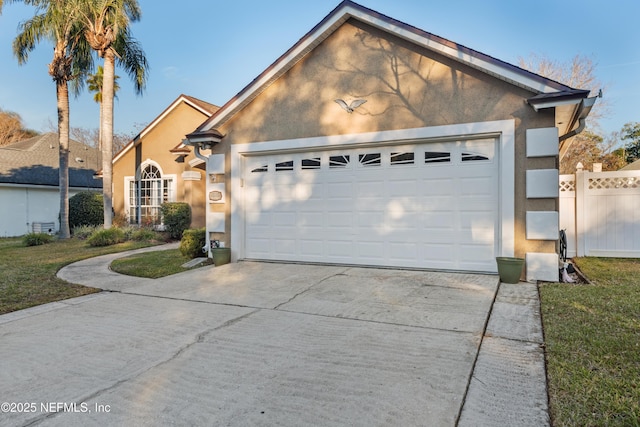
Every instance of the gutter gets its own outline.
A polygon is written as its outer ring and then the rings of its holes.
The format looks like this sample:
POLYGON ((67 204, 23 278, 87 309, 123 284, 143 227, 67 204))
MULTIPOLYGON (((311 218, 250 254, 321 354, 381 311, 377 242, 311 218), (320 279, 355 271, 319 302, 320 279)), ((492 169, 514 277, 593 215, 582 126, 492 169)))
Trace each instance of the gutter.
POLYGON ((559 137, 559 141, 560 145, 559 150, 559 160, 562 160, 572 143, 569 139, 583 132, 586 126, 586 119, 595 103, 596 99, 602 96, 601 90, 598 95, 599 96, 585 98, 580 103, 577 109, 576 117, 577 117, 578 126, 565 134, 559 137))

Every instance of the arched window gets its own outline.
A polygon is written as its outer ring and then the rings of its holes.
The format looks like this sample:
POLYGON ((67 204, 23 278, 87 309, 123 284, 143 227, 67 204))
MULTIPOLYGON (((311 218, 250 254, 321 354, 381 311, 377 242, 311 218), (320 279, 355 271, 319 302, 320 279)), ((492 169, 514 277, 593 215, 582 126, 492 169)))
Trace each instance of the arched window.
POLYGON ((136 223, 142 225, 159 225, 162 221, 160 208, 162 203, 174 201, 174 183, 173 177, 163 176, 159 167, 153 164, 142 165, 139 179, 130 181, 129 186, 129 219, 131 223, 136 223))

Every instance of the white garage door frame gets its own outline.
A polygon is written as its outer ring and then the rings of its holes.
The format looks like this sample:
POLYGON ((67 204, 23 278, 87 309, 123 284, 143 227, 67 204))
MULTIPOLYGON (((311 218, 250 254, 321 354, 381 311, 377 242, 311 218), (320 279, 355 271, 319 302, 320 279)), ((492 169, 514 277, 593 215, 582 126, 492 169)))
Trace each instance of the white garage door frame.
POLYGON ((459 139, 474 139, 492 137, 497 139, 499 166, 499 199, 498 238, 497 253, 501 256, 513 256, 515 244, 514 226, 515 216, 514 202, 515 152, 515 120, 510 120, 472 123, 443 126, 416 128, 390 131, 271 141, 231 145, 230 151, 231 173, 231 249, 233 261, 245 258, 245 213, 243 188, 243 169, 244 159, 249 156, 344 148, 356 148, 379 145, 409 144, 413 142, 428 143, 459 139))

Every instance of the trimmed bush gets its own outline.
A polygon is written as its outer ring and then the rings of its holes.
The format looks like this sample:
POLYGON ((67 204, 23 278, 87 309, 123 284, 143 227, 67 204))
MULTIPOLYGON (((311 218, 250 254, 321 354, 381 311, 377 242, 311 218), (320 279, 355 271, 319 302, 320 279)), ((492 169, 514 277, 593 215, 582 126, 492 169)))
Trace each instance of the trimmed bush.
POLYGON ((206 233, 205 228, 201 228, 197 229, 188 229, 184 231, 179 248, 182 255, 185 257, 192 259, 203 255, 202 249, 206 243, 206 233))
POLYGON ((188 229, 191 223, 191 209, 188 203, 181 202, 170 202, 161 204, 161 211, 163 218, 163 222, 167 231, 172 239, 179 239, 183 236, 183 232, 188 229))
POLYGON ((95 232, 89 237, 87 241, 90 246, 97 247, 108 246, 124 242, 125 240, 125 235, 124 231, 118 228, 111 228, 109 229, 102 229, 95 232))
POLYGON ((93 191, 84 191, 76 194, 69 199, 69 227, 72 229, 76 227, 85 225, 94 226, 102 225, 104 221, 103 197, 102 193, 93 191))
POLYGON ((46 233, 30 233, 22 236, 22 241, 25 246, 34 246, 43 245, 49 243, 53 240, 53 236, 46 233))

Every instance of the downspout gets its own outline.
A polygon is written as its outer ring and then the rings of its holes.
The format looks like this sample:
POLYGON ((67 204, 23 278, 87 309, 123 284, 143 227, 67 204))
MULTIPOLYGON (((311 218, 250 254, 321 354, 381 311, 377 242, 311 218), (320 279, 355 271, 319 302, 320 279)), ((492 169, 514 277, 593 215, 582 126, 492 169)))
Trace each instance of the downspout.
POLYGON ((206 165, 208 161, 208 157, 205 156, 201 153, 199 144, 195 144, 194 147, 194 154, 198 159, 203 160, 206 165))
POLYGON ((583 99, 580 104, 578 108, 577 114, 578 126, 574 129, 559 137, 559 144, 560 142, 559 153, 560 153, 559 160, 562 160, 566 153, 569 147, 565 147, 564 142, 569 139, 581 133, 585 129, 586 125, 586 119, 595 103, 596 99, 602 96, 600 92, 597 96, 583 99))
MULTIPOLYGON (((206 248, 207 252, 207 258, 212 258, 213 256, 211 250, 211 245, 210 238, 207 227, 207 218, 208 206, 205 215, 205 246, 203 250, 206 248)), ((205 169, 208 169, 208 157, 202 154, 200 150, 200 144, 194 144, 194 155, 205 163, 205 169)), ((205 194, 206 192, 206 183, 205 185, 205 194)))
MULTIPOLYGON (((186 135, 186 139, 183 142, 185 146, 194 146, 194 155, 199 159, 205 162, 207 174, 209 171, 210 166, 208 157, 201 153, 201 149, 208 149, 213 151, 214 145, 220 143, 224 136, 216 129, 204 130, 196 131, 186 135)), ((205 214, 205 246, 208 258, 212 258, 211 243, 208 228, 207 219, 209 215, 209 210, 207 207, 205 214)), ((207 178, 205 186, 207 192, 209 180, 207 178)))
POLYGON ((559 137, 559 142, 562 142, 569 138, 575 136, 580 133, 585 129, 586 125, 586 119, 584 118, 580 118, 578 122, 579 122, 579 126, 575 129, 559 137))

